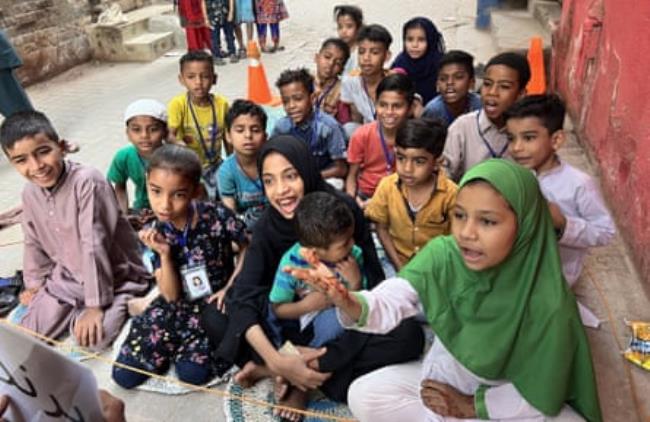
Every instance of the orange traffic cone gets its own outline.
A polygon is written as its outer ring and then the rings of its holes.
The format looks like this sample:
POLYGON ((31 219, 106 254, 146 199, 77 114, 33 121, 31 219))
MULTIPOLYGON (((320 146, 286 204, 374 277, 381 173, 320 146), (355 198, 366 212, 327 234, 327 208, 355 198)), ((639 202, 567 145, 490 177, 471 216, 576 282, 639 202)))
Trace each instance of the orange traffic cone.
POLYGON ((542 94, 546 94, 546 81, 544 61, 543 50, 543 42, 541 37, 531 37, 530 45, 527 56, 531 72, 531 77, 529 82, 526 87, 527 93, 529 95, 542 94))
POLYGON ((281 101, 277 98, 273 98, 270 91, 264 68, 260 60, 261 55, 257 43, 252 40, 248 42, 247 53, 249 59, 248 72, 248 99, 256 104, 265 105, 278 105, 281 101))

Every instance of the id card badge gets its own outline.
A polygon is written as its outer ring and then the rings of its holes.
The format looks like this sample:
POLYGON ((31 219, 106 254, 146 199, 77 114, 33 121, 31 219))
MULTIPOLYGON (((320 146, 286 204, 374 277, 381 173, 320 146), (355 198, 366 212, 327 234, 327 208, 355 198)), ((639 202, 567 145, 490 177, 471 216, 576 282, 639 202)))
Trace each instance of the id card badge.
POLYGON ((183 284, 186 296, 188 300, 192 301, 203 298, 212 294, 212 289, 209 282, 205 265, 200 265, 191 267, 185 266, 181 267, 180 272, 183 279, 183 284))

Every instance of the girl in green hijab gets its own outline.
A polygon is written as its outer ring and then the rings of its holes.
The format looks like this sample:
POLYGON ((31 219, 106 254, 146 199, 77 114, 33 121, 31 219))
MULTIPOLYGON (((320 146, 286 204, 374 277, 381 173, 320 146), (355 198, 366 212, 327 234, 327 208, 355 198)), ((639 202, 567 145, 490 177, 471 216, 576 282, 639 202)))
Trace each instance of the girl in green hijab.
POLYGON ((554 419, 600 421, 601 417, 589 346, 577 310, 575 299, 564 281, 550 214, 533 173, 507 160, 488 160, 472 168, 462 179, 453 215, 451 236, 435 238, 394 278, 385 281, 373 290, 347 294, 322 266, 306 271, 290 271, 325 292, 338 307, 340 320, 350 328, 368 332, 387 332, 404 319, 423 311, 436 337, 424 362, 385 367, 358 379, 350 387, 348 398, 353 413, 362 421, 438 421, 462 419, 537 421, 554 419))

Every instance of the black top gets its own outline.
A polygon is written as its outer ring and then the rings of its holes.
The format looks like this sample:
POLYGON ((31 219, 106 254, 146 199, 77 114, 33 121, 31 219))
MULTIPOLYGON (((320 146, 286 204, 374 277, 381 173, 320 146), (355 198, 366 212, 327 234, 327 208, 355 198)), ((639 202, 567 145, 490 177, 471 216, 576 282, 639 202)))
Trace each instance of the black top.
MULTIPOLYGON (((268 295, 273 284, 274 276, 282 256, 298 240, 293 221, 285 218, 271 205, 260 218, 254 228, 251 244, 246 254, 242 270, 229 293, 227 308, 229 319, 227 331, 218 351, 218 355, 230 361, 234 361, 240 345, 240 339, 250 327, 265 320, 268 304, 268 295)), ((262 161, 271 152, 280 152, 296 169, 304 182, 304 195, 316 191, 325 191, 338 196, 352 209, 355 220, 355 230, 354 235, 355 243, 363 250, 364 268, 368 281, 368 288, 372 288, 384 279, 384 274, 380 264, 368 226, 362 211, 353 198, 343 193, 337 191, 322 179, 307 148, 301 140, 289 135, 279 135, 268 141, 261 149, 258 160, 258 172, 262 175, 262 161)))

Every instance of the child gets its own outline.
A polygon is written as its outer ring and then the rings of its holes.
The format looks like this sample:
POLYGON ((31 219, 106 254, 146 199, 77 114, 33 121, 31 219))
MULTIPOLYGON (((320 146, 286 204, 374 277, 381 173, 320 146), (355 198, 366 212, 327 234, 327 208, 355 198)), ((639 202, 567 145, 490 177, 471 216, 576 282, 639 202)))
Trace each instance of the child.
POLYGON ((234 16, 234 0, 204 0, 206 12, 206 25, 211 29, 212 51, 214 58, 214 63, 219 66, 225 65, 224 55, 221 49, 221 32, 223 31, 226 41, 228 51, 227 54, 231 63, 235 63, 239 61, 239 57, 235 46, 233 22, 234 16))
POLYGON ((237 40, 240 47, 239 54, 239 59, 245 59, 247 55, 246 45, 243 40, 243 35, 241 25, 244 24, 246 28, 247 43, 253 41, 253 29, 255 21, 255 16, 253 6, 254 0, 235 0, 235 16, 234 29, 237 40))
POLYGON ((331 115, 340 123, 343 124, 349 121, 349 108, 344 105, 340 100, 341 82, 339 78, 343 69, 343 66, 350 56, 350 51, 348 45, 340 39, 336 38, 328 38, 323 42, 319 51, 315 56, 316 69, 315 88, 314 105, 317 111, 322 111, 331 115))
POLYGON ((392 38, 389 32, 381 25, 372 24, 361 28, 357 37, 359 65, 362 71, 359 76, 348 76, 343 79, 341 90, 341 101, 350 106, 352 122, 345 125, 346 133, 350 136, 361 123, 370 123, 376 119, 375 110, 376 89, 381 80, 385 77, 384 64, 391 58, 389 49, 392 42, 392 38))
POLYGON ((449 234, 451 210, 455 202, 457 187, 455 183, 447 178, 445 171, 439 168, 439 160, 445 143, 446 129, 441 123, 414 118, 398 129, 396 137, 396 174, 383 178, 365 210, 366 216, 376 223, 377 234, 392 265, 399 271, 428 241, 437 236, 449 234))
MULTIPOLYGON (((214 71, 214 62, 210 54, 201 51, 187 53, 180 58, 180 67, 179 82, 187 89, 186 93, 179 94, 168 103, 168 121, 170 142, 183 143, 196 152, 200 158, 204 169, 204 182, 207 186, 209 196, 213 198, 216 194, 215 176, 216 170, 222 159, 221 152, 225 120, 229 105, 227 99, 222 95, 210 93, 211 86, 216 84, 217 76, 214 71)), ((226 144, 225 149, 228 155, 232 152, 230 145, 226 144)))
POLYGON ((273 131, 273 135, 284 134, 291 134, 304 141, 308 146, 324 179, 345 177, 347 169, 345 160, 346 150, 344 134, 340 126, 333 117, 325 113, 315 112, 311 102, 314 95, 314 79, 305 68, 294 70, 284 70, 275 84, 280 91, 286 116, 277 121, 273 131))
POLYGON ((348 157, 349 169, 346 181, 346 192, 351 196, 356 198, 360 206, 364 209, 367 202, 373 195, 378 184, 383 177, 393 173, 395 166, 395 154, 394 150, 396 131, 406 122, 411 111, 415 92, 411 80, 406 76, 399 74, 394 74, 388 76, 381 81, 377 88, 377 112, 378 120, 362 126, 352 135, 348 149, 348 157))
POLYGON ((392 63, 391 68, 399 68, 405 70, 408 76, 414 82, 416 91, 420 96, 423 104, 428 103, 435 95, 435 90, 438 73, 439 63, 445 50, 444 38, 430 19, 423 17, 416 17, 406 22, 403 27, 403 50, 392 63))
MULTIPOLYGON (((554 95, 535 95, 522 98, 506 111, 505 115, 510 156, 518 163, 534 171, 540 184, 541 191, 549 202, 549 207, 559 241, 559 250, 565 279, 572 288, 580 276, 589 247, 608 245, 615 234, 615 226, 593 179, 588 175, 559 159, 557 152, 564 140, 563 124, 566 110, 560 99, 554 95)), ((587 326, 598 326, 598 319, 581 305, 580 311, 587 326)))
POLYGON ((463 51, 457 50, 451 50, 444 55, 440 61, 438 76, 436 84, 439 95, 425 105, 422 117, 440 120, 448 126, 459 116, 481 108, 481 100, 479 95, 473 92, 475 80, 473 61, 473 56, 463 51))
POLYGON ((210 35, 210 30, 206 23, 206 18, 204 6, 204 0, 178 0, 178 9, 181 25, 185 28, 187 45, 188 51, 200 51, 211 48, 210 35))
MULTIPOLYGON (((155 252, 153 261, 154 273, 160 294, 143 313, 134 318, 128 335, 119 352, 116 362, 162 375, 174 363, 179 380, 196 385, 206 383, 215 373, 210 357, 211 348, 205 332, 200 328, 199 321, 202 310, 213 302, 221 309, 224 296, 241 266, 246 247, 245 227, 230 210, 219 204, 194 200, 199 188, 201 176, 201 164, 196 154, 187 148, 176 145, 164 145, 153 154, 147 172, 147 183, 150 202, 157 219, 152 227, 139 231, 140 240, 155 252), (237 243, 241 251, 236 270, 234 266, 233 242, 237 243)), ((124 388, 134 388, 147 380, 148 376, 119 367, 113 366, 113 379, 124 388)))
POLYGON ((218 170, 218 184, 220 197, 224 205, 241 216, 246 225, 250 232, 267 206, 268 202, 264 193, 258 172, 257 165, 258 152, 266 139, 266 131, 267 115, 261 107, 247 100, 235 100, 226 117, 226 139, 232 146, 234 153, 227 158, 218 170))
POLYGON ((127 181, 131 180, 135 186, 135 198, 132 209, 137 212, 150 207, 146 191, 146 171, 147 163, 152 153, 162 145, 167 136, 167 114, 165 106, 157 101, 148 99, 142 99, 131 103, 127 108, 124 115, 127 136, 131 144, 119 150, 114 157, 107 174, 108 180, 114 184, 117 201, 124 215, 129 215, 127 181))
POLYGON ((0 129, 0 144, 13 167, 29 181, 22 194, 23 212, 24 251, 23 274, 26 291, 22 299, 29 304, 21 325, 42 335, 56 339, 70 330, 79 345, 99 350, 109 346, 119 332, 127 316, 127 301, 136 295, 144 294, 149 284, 149 277, 141 261, 136 235, 121 212, 111 185, 98 170, 64 160, 64 146, 45 114, 34 111, 16 112, 4 121, 0 129))
POLYGON ((348 45, 350 52, 350 56, 345 65, 342 73, 346 76, 358 72, 358 60, 356 48, 357 46, 357 36, 359 31, 363 26, 363 12, 359 7, 352 5, 339 5, 334 7, 334 18, 337 25, 337 31, 338 37, 348 45))
POLYGON ((480 162, 490 158, 502 158, 507 151, 508 143, 504 130, 505 122, 503 114, 514 102, 525 94, 525 89, 530 77, 530 70, 527 58, 517 53, 508 52, 499 54, 490 59, 486 66, 484 80, 481 89, 482 108, 476 111, 464 115, 456 119, 449 129, 444 151, 445 164, 449 175, 454 181, 458 181, 466 171, 480 162))
POLYGON ((284 46, 280 46, 280 29, 279 22, 289 17, 285 6, 283 0, 255 0, 256 12, 256 19, 259 45, 263 52, 272 53, 279 51, 284 50, 284 46), (267 24, 270 28, 273 46, 267 48, 267 24))
POLYGON ((584 420, 598 422, 602 420, 588 338, 580 323, 574 297, 564 284, 551 220, 546 203, 531 172, 507 160, 489 160, 472 168, 463 179, 453 212, 452 236, 441 236, 431 241, 395 278, 389 279, 372 290, 348 294, 321 264, 316 270, 297 269, 291 272, 325 293, 336 306, 341 323, 347 328, 370 333, 386 333, 406 318, 423 311, 436 337, 424 361, 386 367, 357 379, 349 388, 348 401, 355 418, 365 421, 516 420, 584 420))
POLYGON ((360 270, 363 266, 362 250, 354 244, 354 217, 349 207, 340 199, 330 193, 322 192, 315 192, 305 196, 296 210, 296 228, 299 240, 282 257, 269 296, 271 305, 268 321, 275 335, 274 342, 276 347, 280 347, 294 327, 300 333, 291 339, 299 344, 307 344, 311 347, 319 347, 341 334, 343 330, 338 322, 335 311, 320 292, 315 292, 307 285, 284 271, 287 266, 303 268, 309 268, 309 259, 319 260, 332 269, 337 277, 342 280, 348 290, 354 291, 365 287, 367 283, 360 270), (309 331, 313 331, 311 340, 305 341, 304 337, 309 336, 309 331))

